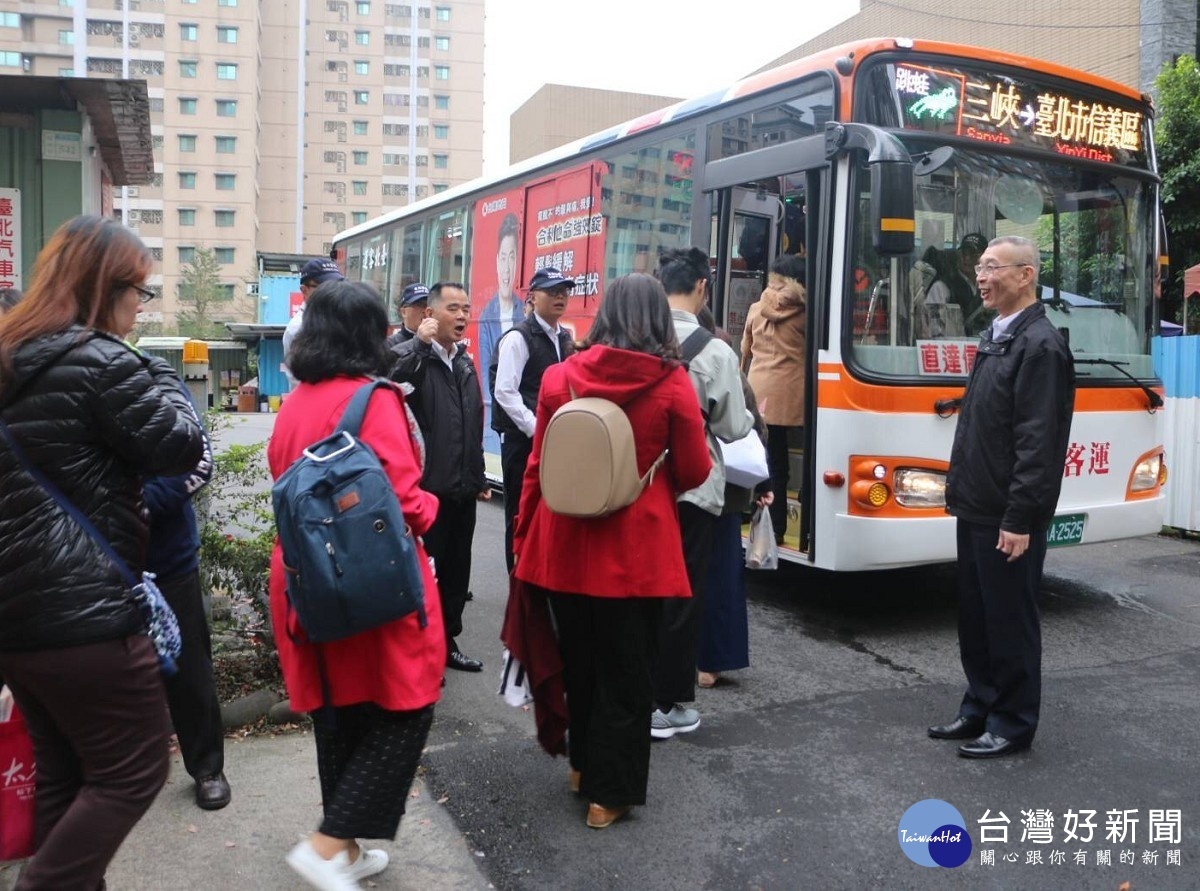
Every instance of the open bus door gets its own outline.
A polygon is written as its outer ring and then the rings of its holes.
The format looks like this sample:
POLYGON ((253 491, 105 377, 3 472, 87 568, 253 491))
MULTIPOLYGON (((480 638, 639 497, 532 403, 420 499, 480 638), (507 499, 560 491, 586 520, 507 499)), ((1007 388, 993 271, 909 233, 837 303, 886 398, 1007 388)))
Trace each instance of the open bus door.
POLYGON ((813 465, 804 458, 813 454, 816 434, 815 384, 818 352, 823 343, 828 306, 828 264, 817 261, 828 252, 827 226, 818 197, 828 191, 831 169, 821 137, 810 137, 782 146, 776 146, 708 163, 704 172, 704 189, 711 197, 713 212, 710 253, 715 264, 713 311, 718 324, 727 330, 739 348, 747 311, 765 287, 770 264, 783 252, 806 254, 808 307, 804 384, 805 422, 803 428, 793 428, 789 441, 790 462, 788 523, 780 556, 795 561, 811 560, 813 465))

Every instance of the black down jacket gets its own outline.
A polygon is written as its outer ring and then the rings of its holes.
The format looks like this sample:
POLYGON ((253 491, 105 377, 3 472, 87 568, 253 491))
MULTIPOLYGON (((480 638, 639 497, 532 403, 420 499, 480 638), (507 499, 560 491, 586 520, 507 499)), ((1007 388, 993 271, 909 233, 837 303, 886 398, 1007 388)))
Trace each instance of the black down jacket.
MULTIPOLYGON (((177 474, 193 469, 202 456, 203 436, 181 380, 164 360, 141 356, 111 335, 77 327, 26 343, 14 355, 14 369, 0 394, 0 414, 29 459, 87 516, 138 577, 142 570, 148 530, 142 495, 141 474, 177 474)), ((22 467, 10 448, 0 440, 0 650, 25 650, 73 646, 126 636, 144 627, 127 585, 100 549, 22 467)))

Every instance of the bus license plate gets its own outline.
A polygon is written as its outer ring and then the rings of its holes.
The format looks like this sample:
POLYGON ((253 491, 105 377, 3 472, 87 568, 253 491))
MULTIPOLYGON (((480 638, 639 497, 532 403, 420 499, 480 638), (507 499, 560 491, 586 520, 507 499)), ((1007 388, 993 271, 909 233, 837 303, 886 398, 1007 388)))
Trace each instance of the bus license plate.
POLYGON ((1075 514, 1055 517, 1047 531, 1047 547, 1055 547, 1079 544, 1082 539, 1086 518, 1086 514, 1075 514))

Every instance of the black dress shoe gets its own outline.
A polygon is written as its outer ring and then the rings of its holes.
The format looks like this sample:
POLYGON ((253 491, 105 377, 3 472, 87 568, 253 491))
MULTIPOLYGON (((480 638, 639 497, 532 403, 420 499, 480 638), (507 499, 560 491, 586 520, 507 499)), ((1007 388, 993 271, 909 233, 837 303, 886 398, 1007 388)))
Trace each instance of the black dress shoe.
POLYGON ((481 672, 483 668, 483 662, 469 657, 460 651, 456 646, 448 651, 446 664, 448 668, 466 672, 481 672))
POLYGON ((928 735, 935 739, 974 739, 984 732, 985 726, 984 720, 977 717, 959 716, 953 721, 946 724, 928 727, 928 735))
POLYGON ((231 802, 231 789, 223 773, 219 773, 211 776, 201 777, 196 780, 195 798, 197 806, 205 810, 217 810, 223 808, 231 802))
POLYGON ((1021 751, 1029 748, 1029 742, 1020 743, 986 731, 977 739, 958 748, 959 755, 963 757, 980 759, 1001 757, 1021 751))

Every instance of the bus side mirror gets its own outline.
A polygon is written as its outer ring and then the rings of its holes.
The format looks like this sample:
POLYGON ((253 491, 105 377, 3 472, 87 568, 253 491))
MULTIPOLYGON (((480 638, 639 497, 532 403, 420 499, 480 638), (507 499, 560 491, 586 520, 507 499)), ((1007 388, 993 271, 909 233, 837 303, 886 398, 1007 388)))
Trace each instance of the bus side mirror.
POLYGON ((831 159, 842 151, 857 149, 866 151, 871 184, 870 193, 873 249, 880 256, 901 256, 911 254, 915 246, 914 174, 911 158, 902 143, 893 135, 873 125, 829 122, 825 131, 826 157, 831 159))

